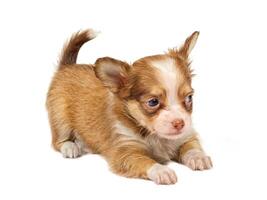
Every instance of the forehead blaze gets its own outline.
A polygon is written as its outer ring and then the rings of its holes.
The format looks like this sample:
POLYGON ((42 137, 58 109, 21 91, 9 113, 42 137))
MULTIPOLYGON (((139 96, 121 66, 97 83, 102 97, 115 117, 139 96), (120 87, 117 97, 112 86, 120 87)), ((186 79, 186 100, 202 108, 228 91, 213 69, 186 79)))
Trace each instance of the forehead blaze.
POLYGON ((152 64, 157 70, 157 75, 158 79, 166 91, 167 97, 167 104, 170 106, 174 105, 179 103, 179 98, 181 98, 192 90, 191 87, 191 79, 188 79, 188 74, 181 68, 185 67, 180 64, 175 59, 167 57, 167 58, 157 61, 152 62, 152 64))
POLYGON ((186 67, 183 62, 174 58, 170 56, 165 55, 156 56, 148 57, 142 59, 134 63, 132 72, 130 77, 131 83, 131 92, 130 99, 135 99, 141 103, 146 102, 149 98, 153 97, 157 97, 162 105, 159 108, 169 107, 183 104, 184 98, 186 95, 192 91, 191 84, 191 77, 187 70, 183 69, 186 67))

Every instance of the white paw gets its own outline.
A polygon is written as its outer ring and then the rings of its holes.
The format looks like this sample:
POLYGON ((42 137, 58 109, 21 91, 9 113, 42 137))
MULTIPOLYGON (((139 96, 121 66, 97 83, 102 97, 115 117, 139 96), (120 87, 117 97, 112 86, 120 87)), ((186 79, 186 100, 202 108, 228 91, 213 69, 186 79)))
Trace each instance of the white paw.
POLYGON ((60 149, 61 153, 62 153, 63 157, 68 158, 76 158, 82 154, 80 153, 82 153, 80 148, 79 147, 76 143, 69 141, 67 141, 63 143, 60 149))
POLYGON ((177 181, 177 177, 174 171, 168 167, 160 164, 154 164, 147 172, 148 178, 153 181, 157 184, 175 184, 177 181))
POLYGON ((189 150, 182 158, 182 163, 184 164, 193 170, 203 170, 212 168, 212 162, 210 157, 206 155, 205 154, 205 153, 197 149, 191 149, 193 150, 189 150))

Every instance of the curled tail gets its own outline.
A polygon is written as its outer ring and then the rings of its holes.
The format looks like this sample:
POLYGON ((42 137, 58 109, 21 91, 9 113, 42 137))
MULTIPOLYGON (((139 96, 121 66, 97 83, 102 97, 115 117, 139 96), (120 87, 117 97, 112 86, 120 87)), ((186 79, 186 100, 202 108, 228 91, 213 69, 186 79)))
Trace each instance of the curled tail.
POLYGON ((69 40, 64 46, 59 60, 59 68, 62 68, 62 66, 67 65, 75 64, 77 59, 78 53, 83 44, 95 38, 97 34, 94 30, 90 29, 87 30, 81 31, 80 31, 72 35, 72 36, 69 40))

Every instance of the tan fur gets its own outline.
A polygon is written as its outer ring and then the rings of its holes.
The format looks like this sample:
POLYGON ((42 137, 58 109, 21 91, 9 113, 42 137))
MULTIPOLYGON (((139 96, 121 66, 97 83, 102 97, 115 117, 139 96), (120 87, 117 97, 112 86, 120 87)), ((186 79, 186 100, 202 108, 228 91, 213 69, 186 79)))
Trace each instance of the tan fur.
POLYGON ((174 159, 176 159, 180 162, 181 162, 181 158, 190 150, 193 149, 197 149, 202 151, 202 148, 200 144, 199 139, 195 136, 194 136, 191 138, 186 142, 182 145, 181 145, 177 154, 177 157, 174 159))
MULTIPOLYGON (((157 72, 151 64, 151 61, 169 58, 174 60, 179 70, 180 75, 182 78, 177 90, 178 99, 183 104, 184 99, 188 92, 192 92, 191 83, 191 72, 185 51, 171 50, 166 54, 146 57, 135 62, 132 66, 124 62, 107 57, 98 59, 94 65, 83 65, 75 64, 78 52, 81 46, 86 42, 94 38, 93 30, 88 30, 75 34, 65 46, 59 64, 59 69, 55 74, 48 92, 47 99, 47 106, 52 135, 52 144, 55 149, 59 151, 62 145, 66 142, 80 140, 85 148, 89 149, 94 153, 102 154, 107 160, 111 168, 115 173, 130 177, 143 178, 147 179, 149 169, 157 163, 164 163, 172 159, 178 160, 182 156, 189 150, 193 148, 201 149, 200 145, 194 135, 194 131, 175 140, 171 140, 158 137, 156 133, 151 129, 154 120, 168 103, 166 99, 166 92, 157 77, 157 72), (158 96, 161 100, 161 106, 155 110, 150 110, 146 103, 152 95, 158 96), (121 132, 120 126, 116 126, 118 122, 124 126, 124 130, 131 130, 126 134, 121 132)), ((182 109, 190 114, 191 112, 184 107, 182 109)), ((184 45, 188 49, 189 44, 184 45)), ((189 38, 186 42, 190 42, 189 38)))

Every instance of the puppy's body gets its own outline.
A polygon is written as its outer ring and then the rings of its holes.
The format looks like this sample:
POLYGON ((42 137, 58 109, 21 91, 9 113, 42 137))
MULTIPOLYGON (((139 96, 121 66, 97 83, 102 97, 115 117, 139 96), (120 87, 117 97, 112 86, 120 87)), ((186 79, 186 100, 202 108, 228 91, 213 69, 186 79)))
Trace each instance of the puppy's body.
MULTIPOLYGON (((187 42, 178 54, 174 49, 167 54, 146 57, 137 61, 131 66, 124 62, 107 57, 98 59, 94 65, 80 65, 76 64, 77 55, 81 45, 95 37, 93 30, 89 30, 75 34, 63 50, 58 70, 53 79, 48 93, 47 104, 52 133, 52 142, 55 149, 62 152, 63 156, 74 158, 87 152, 100 153, 106 158, 114 172, 129 177, 136 177, 149 179, 161 184, 170 184, 176 182, 176 174, 162 163, 172 160, 180 161, 193 169, 207 169, 211 167, 210 159, 203 152, 191 124, 192 101, 184 100, 192 92, 190 71, 187 60, 181 56, 187 56, 192 47, 187 42)), ((192 43, 195 38, 191 36, 188 40, 192 43)))

